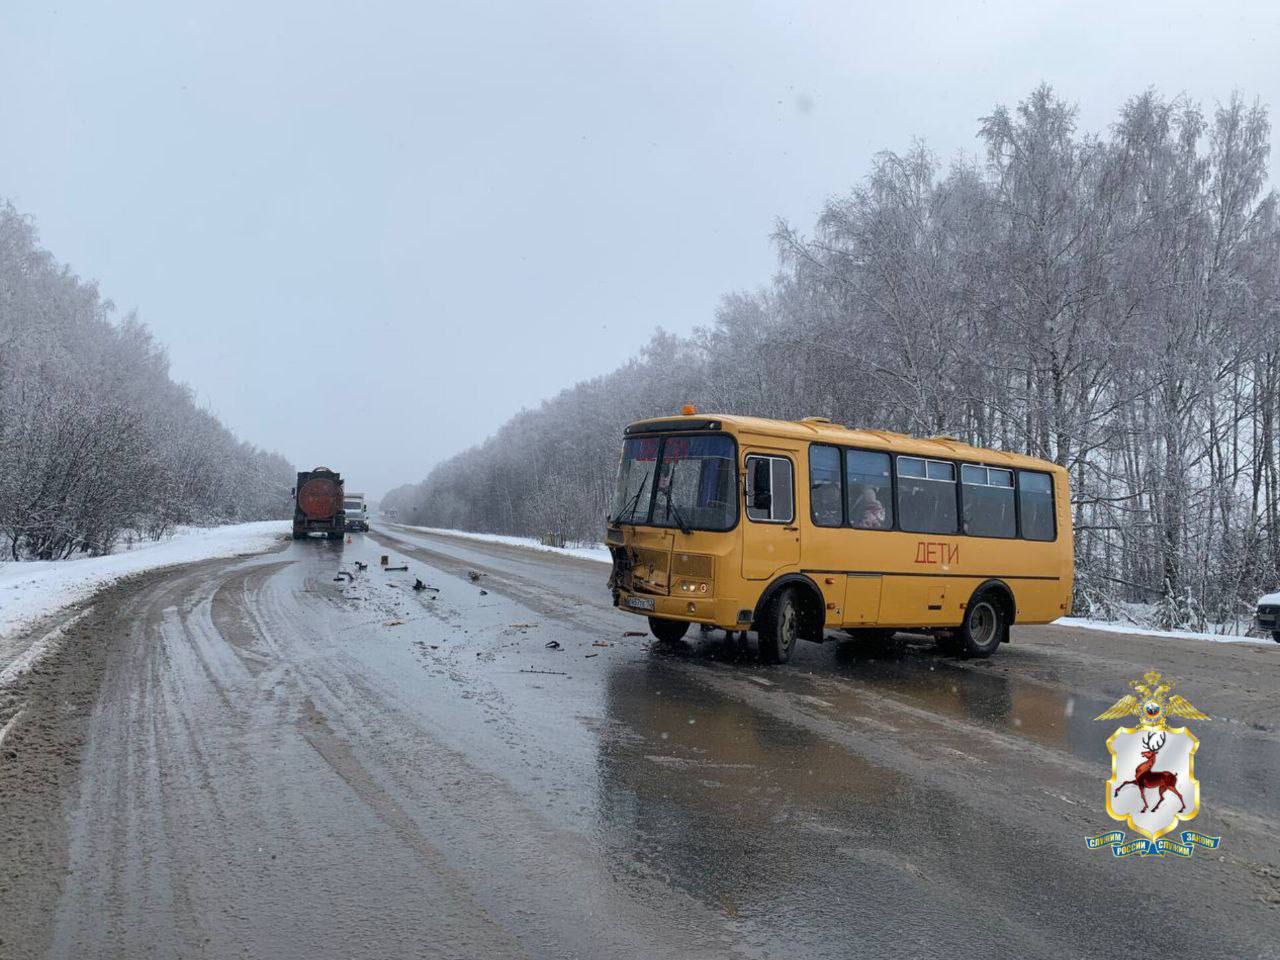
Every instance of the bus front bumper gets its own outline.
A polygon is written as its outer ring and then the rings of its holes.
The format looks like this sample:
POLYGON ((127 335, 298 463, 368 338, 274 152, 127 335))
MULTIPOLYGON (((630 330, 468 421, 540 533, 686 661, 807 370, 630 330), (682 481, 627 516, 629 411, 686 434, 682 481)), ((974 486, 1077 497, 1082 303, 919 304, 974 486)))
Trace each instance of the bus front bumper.
POLYGON ((737 600, 721 598, 703 598, 691 599, 686 596, 660 596, 618 590, 615 597, 615 605, 624 611, 640 615, 717 626, 727 629, 748 629, 751 621, 739 622, 740 609, 737 600))

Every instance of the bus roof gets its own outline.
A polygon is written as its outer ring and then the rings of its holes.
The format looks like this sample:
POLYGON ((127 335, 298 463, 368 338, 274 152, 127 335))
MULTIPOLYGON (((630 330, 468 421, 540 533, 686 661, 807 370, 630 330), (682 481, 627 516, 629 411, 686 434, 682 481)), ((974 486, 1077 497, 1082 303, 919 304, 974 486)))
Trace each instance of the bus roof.
POLYGON ((949 437, 916 438, 910 435, 880 430, 852 428, 833 423, 821 417, 794 421, 710 413, 698 413, 636 421, 628 426, 628 432, 642 432, 705 428, 712 422, 720 424, 733 433, 748 433, 790 439, 835 444, 921 456, 1043 470, 1062 471, 1062 466, 1039 458, 969 445, 949 437))

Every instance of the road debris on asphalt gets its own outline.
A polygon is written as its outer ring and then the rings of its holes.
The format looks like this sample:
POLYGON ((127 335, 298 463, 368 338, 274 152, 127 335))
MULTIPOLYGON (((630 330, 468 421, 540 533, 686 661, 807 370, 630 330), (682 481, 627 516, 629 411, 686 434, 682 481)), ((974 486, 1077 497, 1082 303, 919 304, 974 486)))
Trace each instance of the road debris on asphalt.
POLYGON ((548 649, 557 650, 561 649, 561 645, 558 641, 553 639, 549 641, 544 645, 548 649))
POLYGON ((407 572, 409 568, 407 565, 395 566, 384 566, 384 572, 407 572))

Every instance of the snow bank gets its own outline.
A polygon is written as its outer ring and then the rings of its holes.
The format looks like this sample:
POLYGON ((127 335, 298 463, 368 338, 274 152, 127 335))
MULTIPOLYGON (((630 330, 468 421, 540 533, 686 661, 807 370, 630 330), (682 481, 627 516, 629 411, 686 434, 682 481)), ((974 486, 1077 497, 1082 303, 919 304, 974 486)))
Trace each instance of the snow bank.
POLYGON ((404 529, 493 543, 496 543, 555 553, 578 558, 608 563, 612 561, 608 549, 601 544, 575 547, 556 547, 544 545, 534 538, 526 538, 502 535, 477 533, 465 531, 395 524, 404 529))
POLYGON ((1139 625, 1125 624, 1112 621, 1102 621, 1083 618, 1065 617, 1054 621, 1052 625, 1093 630, 1112 633, 1165 638, 1203 640, 1222 643, 1252 643, 1270 646, 1274 645, 1273 641, 1240 635, 1185 631, 1176 631, 1160 630, 1139 625))
POLYGON ((132 549, 106 556, 56 561, 0 562, 0 669, 17 654, 30 652, 6 650, 3 640, 31 622, 88 597, 98 590, 123 577, 157 568, 265 550, 290 533, 289 521, 266 521, 209 528, 183 528, 168 539, 152 543, 135 544, 132 549))

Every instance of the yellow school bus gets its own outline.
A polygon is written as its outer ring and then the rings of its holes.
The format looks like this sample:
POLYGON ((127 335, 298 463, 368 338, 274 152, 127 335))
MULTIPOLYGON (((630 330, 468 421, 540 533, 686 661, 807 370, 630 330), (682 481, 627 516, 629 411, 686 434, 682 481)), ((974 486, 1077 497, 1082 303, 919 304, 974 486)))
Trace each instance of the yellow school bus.
POLYGON ((702 414, 688 406, 680 416, 639 421, 626 427, 615 497, 605 537, 614 561, 609 583, 616 607, 648 617, 652 634, 661 642, 679 641, 691 623, 758 634, 761 656, 772 662, 787 662, 799 638, 820 642, 829 630, 892 632, 901 629, 929 631, 967 656, 988 656, 1007 640, 1011 623, 1045 623, 1068 614, 1073 582, 1071 513, 1067 471, 1055 464, 1026 456, 973 447, 945 437, 923 439, 885 431, 846 428, 817 417, 794 421, 702 414))

